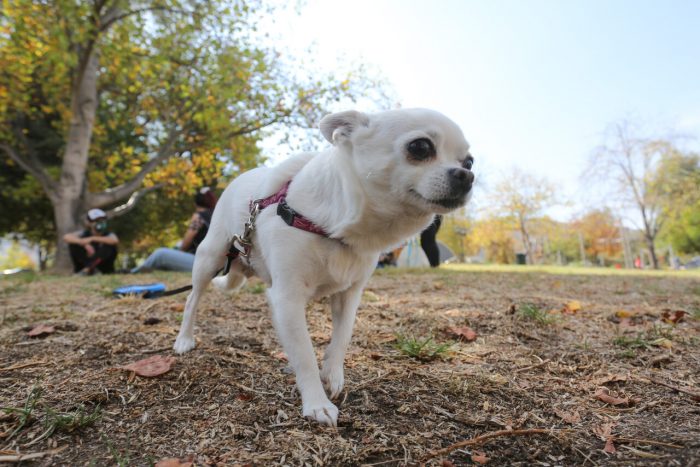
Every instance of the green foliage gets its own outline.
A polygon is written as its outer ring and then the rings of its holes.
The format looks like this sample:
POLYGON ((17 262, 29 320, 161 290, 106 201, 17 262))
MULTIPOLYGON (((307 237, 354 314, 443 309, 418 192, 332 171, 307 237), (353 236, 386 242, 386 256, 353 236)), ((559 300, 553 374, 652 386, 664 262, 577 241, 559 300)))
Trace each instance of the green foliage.
POLYGON ((453 344, 447 343, 439 344, 434 341, 432 336, 421 338, 417 338, 413 336, 407 336, 397 333, 395 346, 401 353, 415 359, 423 361, 431 361, 440 358, 445 358, 453 344))
POLYGON ((73 412, 60 412, 40 402, 43 391, 41 387, 35 386, 31 390, 22 408, 5 407, 1 408, 6 414, 14 415, 17 419, 17 424, 13 431, 9 434, 8 439, 12 438, 35 421, 43 422, 44 430, 39 436, 32 439, 33 444, 58 432, 67 433, 90 426, 101 418, 101 411, 99 406, 95 407, 92 412, 87 412, 84 406, 80 405, 73 412), (43 408, 43 413, 37 414, 37 407, 43 408))
POLYGON ((663 201, 662 205, 666 219, 662 232, 662 237, 673 246, 678 253, 693 254, 700 253, 700 155, 684 153, 672 147, 662 154, 653 182, 654 189, 663 201))
POLYGON ((73 224, 81 224, 81 214, 94 205, 108 209, 120 206, 136 188, 158 189, 158 196, 140 199, 146 206, 130 219, 116 218, 111 225, 128 242, 138 242, 137 250, 158 241, 168 243, 180 237, 191 210, 191 196, 195 189, 206 184, 222 189, 227 179, 264 162, 258 143, 269 134, 313 127, 330 106, 369 94, 376 84, 358 71, 336 76, 322 74, 301 60, 288 60, 261 40, 255 26, 264 16, 275 15, 274 8, 255 0, 230 0, 219 2, 200 0, 152 0, 138 3, 117 1, 99 2, 60 0, 48 3, 22 0, 4 3, 0 24, 0 201, 8 209, 0 222, 0 233, 21 232, 33 240, 54 241, 59 214, 53 210, 61 197, 71 197, 73 224), (86 66, 89 56, 97 56, 97 105, 88 137, 89 149, 84 183, 65 171, 74 162, 67 153, 74 119, 73 110, 83 78, 92 70, 86 66), (45 172, 46 180, 37 181, 36 172, 45 172), (117 199, 109 196, 126 186, 117 199))
POLYGON ((558 321, 557 317, 541 309, 535 305, 530 303, 520 304, 517 310, 518 316, 525 320, 532 321, 540 325, 548 326, 558 321))

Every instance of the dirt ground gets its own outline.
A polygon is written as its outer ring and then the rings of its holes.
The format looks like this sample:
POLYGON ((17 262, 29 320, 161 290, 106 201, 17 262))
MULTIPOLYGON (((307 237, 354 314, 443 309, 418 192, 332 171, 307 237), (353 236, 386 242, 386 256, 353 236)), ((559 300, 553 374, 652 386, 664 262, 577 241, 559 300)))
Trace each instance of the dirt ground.
MULTIPOLYGON (((263 285, 252 281, 235 297, 210 290, 199 309, 196 350, 176 358, 170 372, 152 378, 141 377, 119 367, 155 355, 169 356, 182 313, 184 295, 152 300, 110 297, 113 286, 161 279, 171 288, 189 283, 188 275, 172 274, 84 278, 30 277, 0 280, 0 418, 0 460, 36 465, 152 465, 166 457, 201 465, 479 465, 700 465, 700 279, 694 277, 560 275, 539 273, 459 272, 440 269, 436 271, 381 271, 371 279, 359 311, 353 340, 346 362, 346 388, 337 402, 340 412, 338 429, 318 426, 301 418, 300 400, 270 323, 263 285), (29 337, 27 332, 42 322, 55 328, 43 336, 29 337), (419 359, 408 355, 411 344, 426 343, 419 359), (450 344, 436 349, 432 360, 426 351, 440 344, 450 344)), ((327 300, 309 305, 308 318, 319 357, 329 338, 331 326, 327 300)))

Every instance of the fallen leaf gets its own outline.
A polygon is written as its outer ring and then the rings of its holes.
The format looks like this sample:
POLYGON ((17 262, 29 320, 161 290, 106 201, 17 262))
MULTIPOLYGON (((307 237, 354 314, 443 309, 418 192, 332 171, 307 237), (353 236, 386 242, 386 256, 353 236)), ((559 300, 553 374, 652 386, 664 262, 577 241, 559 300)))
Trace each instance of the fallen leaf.
POLYGON ((437 281, 433 283, 433 288, 436 290, 440 290, 444 289, 444 284, 441 282, 439 281, 437 281))
POLYGON ((441 467, 455 467, 455 464, 449 460, 445 459, 441 461, 441 467))
POLYGON ((451 327, 447 329, 448 333, 456 337, 460 340, 463 340, 467 342, 473 342, 477 337, 477 333, 468 326, 464 326, 460 327, 451 327))
POLYGON ((509 314, 515 314, 516 310, 516 306, 515 304, 511 304, 508 309, 506 313, 509 314))
POLYGON ((460 310, 456 308, 452 308, 454 309, 450 309, 443 312, 446 316, 455 317, 459 316, 460 314, 460 310))
POLYGON ((595 393, 595 397, 604 402, 613 405, 633 405, 634 401, 629 398, 620 398, 610 395, 610 391, 605 387, 599 387, 595 393))
POLYGON ((159 461, 155 464, 155 467, 189 467, 193 466, 193 457, 191 456, 186 457, 181 459, 177 458, 169 458, 163 459, 159 461))
POLYGON ((580 302, 576 300, 572 300, 565 304, 565 306, 562 312, 567 313, 575 314, 576 313, 582 309, 582 306, 580 302))
POLYGON ((120 367, 119 368, 134 372, 136 375, 146 377, 155 377, 166 373, 169 371, 176 360, 175 357, 169 356, 165 357, 160 355, 154 355, 154 356, 120 367))
POLYGON ((55 332, 54 326, 43 324, 38 324, 31 329, 27 334, 30 337, 43 337, 47 335, 51 334, 55 332))
POLYGON ((154 317, 150 317, 146 319, 145 319, 143 323, 145 325, 154 325, 159 323, 162 321, 158 318, 154 317))
POLYGON ((629 318, 634 317, 636 313, 631 311, 625 310, 618 310, 614 315, 618 318, 629 318))
POLYGON ((235 397, 239 400, 244 401, 249 401, 253 399, 253 395, 249 393, 240 393, 235 397))
POLYGON ((600 437, 603 441, 612 436, 612 429, 616 426, 616 422, 611 422, 609 421, 597 426, 592 428, 593 433, 600 437))
POLYGON ((484 452, 478 451, 473 451, 471 458, 472 461, 479 464, 486 464, 489 460, 489 459, 485 454, 484 452))
POLYGON ((169 310, 173 312, 183 312, 184 310, 184 304, 182 303, 174 303, 169 306, 169 310))
POLYGON ((366 289, 363 293, 363 300, 364 300, 368 302, 376 302, 380 300, 379 296, 373 292, 366 289))
POLYGON ((384 357, 381 354, 377 353, 370 353, 369 357, 373 360, 379 360, 384 357))
POLYGON ((612 454, 616 452, 616 449, 613 442, 613 438, 612 436, 607 438, 605 446, 603 450, 604 452, 612 454))
POLYGON ((671 349, 673 346, 673 342, 666 338, 661 338, 655 339, 655 340, 651 342, 651 345, 668 349, 671 349))
POLYGON ((625 375, 615 374, 611 374, 613 375, 608 375, 598 379, 594 381, 597 386, 601 386, 608 383, 614 382, 618 382, 627 381, 629 378, 625 375))
POLYGON ((611 453, 615 453, 616 451, 613 441, 614 437, 612 435, 612 429, 616 426, 616 422, 607 422, 600 425, 592 428, 592 431, 603 440, 605 441, 604 452, 611 453))
POLYGON ((571 413, 566 412, 558 410, 555 409, 555 413, 566 422, 570 424, 574 424, 580 422, 581 418, 579 412, 575 410, 571 413))
POLYGON ((278 353, 274 354, 274 357, 285 362, 288 362, 288 358, 286 354, 283 352, 276 352, 278 353))
POLYGON ((682 310, 664 310, 662 314, 662 318, 664 322, 670 323, 672 324, 676 324, 684 319, 684 318, 688 313, 682 310))

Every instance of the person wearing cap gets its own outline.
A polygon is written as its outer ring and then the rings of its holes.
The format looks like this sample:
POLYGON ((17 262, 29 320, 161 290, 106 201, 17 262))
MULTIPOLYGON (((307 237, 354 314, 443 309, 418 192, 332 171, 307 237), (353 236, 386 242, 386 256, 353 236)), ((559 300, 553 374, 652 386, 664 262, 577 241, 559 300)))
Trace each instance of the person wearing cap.
POLYGON ((114 264, 117 254, 118 236, 108 230, 106 213, 100 209, 92 209, 87 212, 86 229, 64 235, 63 240, 68 244, 74 268, 74 272, 83 275, 91 275, 98 271, 105 274, 115 272, 114 264))
POLYGON ((180 244, 178 249, 161 247, 157 249, 139 266, 131 270, 131 273, 147 272, 151 270, 192 271, 196 249, 207 233, 217 199, 210 187, 203 187, 194 196, 195 210, 190 221, 189 226, 180 244))

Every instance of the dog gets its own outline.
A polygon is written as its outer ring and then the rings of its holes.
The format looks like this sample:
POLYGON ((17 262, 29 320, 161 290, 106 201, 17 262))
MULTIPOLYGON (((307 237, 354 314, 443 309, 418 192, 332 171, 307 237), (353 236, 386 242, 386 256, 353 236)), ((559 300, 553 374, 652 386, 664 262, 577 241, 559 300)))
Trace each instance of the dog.
POLYGON ((216 287, 235 290, 243 285, 247 277, 256 274, 268 285, 267 296, 277 334, 296 376, 296 383, 301 396, 303 416, 325 425, 337 426, 338 408, 330 401, 340 394, 344 386, 344 361, 363 289, 375 268, 381 252, 420 232, 432 222, 435 214, 445 214, 465 205, 471 194, 474 177, 469 145, 457 124, 438 112, 425 109, 399 109, 372 114, 350 111, 331 114, 320 120, 320 132, 333 145, 321 153, 304 153, 291 157, 274 168, 260 167, 241 174, 227 187, 215 209, 208 233, 197 249, 192 274, 193 289, 187 299, 182 324, 173 349, 179 355, 195 347, 194 330, 198 301, 212 278, 224 265, 227 252, 235 235, 241 235, 253 208, 266 203, 271 206, 256 213, 249 253, 234 260, 229 273, 212 280, 216 287), (305 306, 311 299, 330 296, 333 331, 319 371, 305 317, 305 306))

